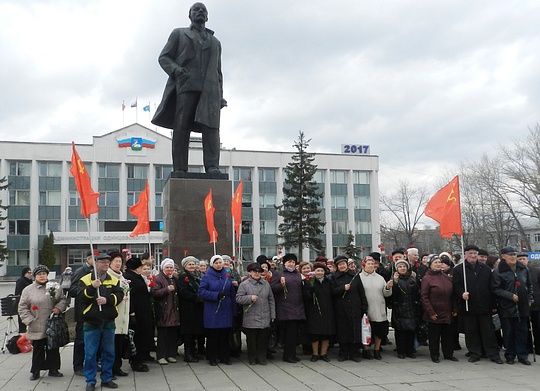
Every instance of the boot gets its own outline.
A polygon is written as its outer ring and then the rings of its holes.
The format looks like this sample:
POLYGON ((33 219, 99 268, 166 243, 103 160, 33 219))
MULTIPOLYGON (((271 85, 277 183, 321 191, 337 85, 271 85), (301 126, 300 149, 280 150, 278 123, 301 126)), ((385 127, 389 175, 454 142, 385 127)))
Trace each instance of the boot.
POLYGON ((368 360, 372 360, 372 358, 370 350, 363 350, 362 355, 363 358, 368 360))
POLYGON ((376 360, 380 360, 382 359, 381 354, 379 350, 374 350, 373 355, 376 360))

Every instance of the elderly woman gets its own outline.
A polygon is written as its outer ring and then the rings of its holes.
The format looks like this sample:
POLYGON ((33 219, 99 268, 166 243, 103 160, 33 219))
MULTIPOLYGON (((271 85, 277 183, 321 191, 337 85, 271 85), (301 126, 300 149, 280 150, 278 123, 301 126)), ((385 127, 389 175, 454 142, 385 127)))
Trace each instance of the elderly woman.
POLYGON ((312 354, 311 361, 315 362, 320 359, 326 362, 330 361, 327 355, 330 337, 334 335, 336 329, 335 324, 331 284, 330 279, 326 274, 327 270, 325 263, 321 262, 316 262, 313 266, 314 271, 312 276, 306 277, 303 283, 303 294, 306 317, 305 328, 311 346, 312 354))
POLYGON ((203 332, 203 304, 204 300, 199 296, 198 291, 201 279, 196 272, 197 259, 193 256, 187 256, 181 261, 181 265, 184 271, 179 277, 177 284, 180 301, 180 330, 184 343, 184 361, 190 363, 198 362, 199 360, 196 349, 196 340, 203 332))
POLYGON ((336 339, 339 345, 338 361, 342 362, 349 359, 359 363, 361 360, 360 346, 362 341, 361 322, 363 315, 367 313, 368 309, 368 305, 362 281, 358 274, 348 268, 348 259, 344 256, 338 256, 334 260, 337 270, 334 274, 332 293, 335 301, 334 306, 337 330, 336 339))
MULTIPOLYGON (((364 268, 360 275, 368 304, 368 317, 371 327, 371 335, 374 342, 374 348, 373 357, 378 360, 381 360, 380 348, 382 340, 387 338, 388 332, 388 324, 385 297, 392 296, 392 289, 393 281, 391 280, 387 283, 382 276, 376 273, 375 262, 371 256, 367 256, 363 258, 364 268)), ((363 345, 363 357, 370 360, 372 357, 369 350, 369 346, 363 345)))
POLYGON ((280 335, 284 342, 283 361, 291 363, 295 363, 301 360, 296 356, 297 336, 299 323, 305 319, 304 308, 302 294, 302 278, 300 272, 296 269, 297 259, 295 254, 289 253, 284 255, 283 259, 284 267, 282 271, 275 271, 271 279, 271 285, 276 301, 276 312, 280 335))
POLYGON ((432 361, 436 363, 440 363, 439 354, 439 346, 441 343, 444 358, 453 361, 459 361, 453 354, 454 350, 452 334, 450 325, 453 317, 456 316, 456 303, 454 302, 452 281, 448 275, 443 273, 441 269, 441 261, 438 255, 434 254, 428 258, 427 264, 429 268, 422 280, 421 287, 421 296, 424 313, 424 318, 428 323, 428 330, 429 348, 432 361))
POLYGON ((218 358, 222 364, 231 365, 230 354, 229 337, 233 324, 233 317, 237 310, 235 299, 236 291, 231 278, 231 274, 225 269, 223 260, 220 255, 214 255, 210 260, 208 270, 202 279, 198 289, 199 295, 204 299, 203 320, 205 331, 207 336, 206 357, 211 366, 216 366, 218 358))
POLYGON ((395 264, 396 273, 394 273, 391 299, 392 305, 392 315, 391 320, 395 335, 396 346, 398 358, 403 359, 406 357, 416 358, 414 346, 415 332, 420 322, 422 309, 420 299, 420 287, 417 279, 412 276, 409 263, 405 260, 398 260, 395 264))
POLYGON ((156 354, 157 362, 161 365, 165 365, 176 362, 178 338, 178 327, 180 323, 179 304, 176 286, 176 282, 173 276, 175 265, 173 260, 169 258, 165 258, 161 263, 161 271, 154 279, 155 285, 150 289, 154 298, 154 306, 155 318, 157 329, 157 341, 156 354))
POLYGON ((260 264, 255 262, 248 265, 247 270, 249 274, 248 278, 240 284, 236 297, 236 302, 243 306, 243 330, 246 336, 248 360, 250 365, 258 364, 263 365, 267 364, 266 359, 268 340, 270 333, 270 324, 274 321, 276 314, 274 297, 269 283, 261 277, 262 269, 260 264))
POLYGON ((61 377, 64 375, 58 371, 61 365, 59 348, 53 349, 48 349, 47 344, 46 330, 48 317, 52 314, 58 315, 67 309, 67 300, 64 295, 62 290, 58 284, 53 288, 47 289, 49 269, 43 265, 38 265, 33 269, 34 282, 23 290, 18 307, 18 312, 22 321, 27 327, 27 339, 32 341, 33 350, 30 380, 37 380, 40 376, 40 370, 45 369, 49 369, 49 376, 54 377, 61 377))

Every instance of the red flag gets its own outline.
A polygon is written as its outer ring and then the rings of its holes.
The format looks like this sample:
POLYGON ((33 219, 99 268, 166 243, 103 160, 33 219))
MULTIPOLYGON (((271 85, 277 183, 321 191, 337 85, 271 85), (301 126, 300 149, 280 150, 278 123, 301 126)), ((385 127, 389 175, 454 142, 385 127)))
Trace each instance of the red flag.
POLYGON ((425 209, 425 215, 432 218, 440 224, 440 236, 444 238, 451 238, 453 234, 462 235, 462 225, 460 205, 459 180, 458 175, 452 179, 452 181, 436 193, 428 202, 425 209))
POLYGON ((91 214, 99 212, 99 208, 97 200, 100 194, 93 191, 88 173, 75 148, 74 142, 72 142, 72 152, 71 167, 70 171, 75 180, 75 184, 81 200, 81 213, 86 219, 91 214))
POLYGON ((236 233, 236 241, 240 243, 240 237, 241 231, 240 231, 242 212, 242 202, 243 184, 243 180, 241 180, 234 194, 231 205, 231 212, 234 222, 234 230, 236 233))
POLYGON ((212 194, 212 189, 210 189, 208 194, 205 199, 204 203, 206 216, 207 228, 210 238, 210 243, 217 243, 218 234, 215 228, 214 221, 214 215, 215 209, 213 205, 212 194))
POLYGON ((149 184, 147 180, 145 190, 140 193, 139 198, 137 203, 130 207, 130 213, 139 219, 138 220, 137 224, 133 230, 130 234, 130 237, 135 237, 139 235, 150 233, 149 210, 148 212, 149 198, 149 184))

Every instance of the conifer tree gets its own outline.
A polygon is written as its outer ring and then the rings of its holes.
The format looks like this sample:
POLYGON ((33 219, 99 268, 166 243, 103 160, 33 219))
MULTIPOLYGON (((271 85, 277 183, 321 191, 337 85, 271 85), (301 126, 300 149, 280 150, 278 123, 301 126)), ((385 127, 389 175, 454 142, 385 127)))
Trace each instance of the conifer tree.
POLYGON ((40 263, 46 266, 51 270, 54 266, 56 262, 56 252, 54 246, 54 236, 53 232, 50 232, 49 235, 44 238, 40 255, 40 263))

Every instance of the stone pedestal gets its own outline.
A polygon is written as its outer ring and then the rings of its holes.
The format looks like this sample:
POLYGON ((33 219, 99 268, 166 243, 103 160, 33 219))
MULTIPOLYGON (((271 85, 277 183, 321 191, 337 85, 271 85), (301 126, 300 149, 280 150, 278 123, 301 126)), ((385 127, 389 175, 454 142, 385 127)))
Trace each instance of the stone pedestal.
POLYGON ((172 258, 179 266, 187 249, 188 254, 200 258, 210 259, 214 255, 213 244, 210 240, 207 228, 204 201, 210 189, 212 189, 213 197, 213 204, 215 209, 214 218, 215 227, 218 233, 216 248, 217 254, 225 254, 232 255, 233 243, 233 229, 231 212, 232 188, 232 181, 224 179, 201 179, 179 178, 170 177, 163 191, 164 212, 163 221, 163 235, 164 241, 163 248, 168 250, 168 257, 172 258))

